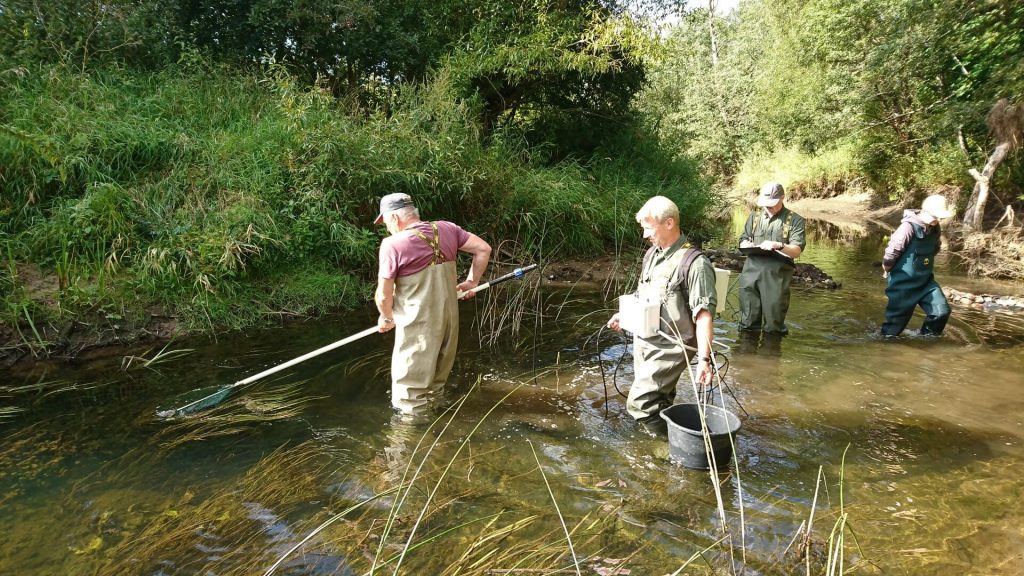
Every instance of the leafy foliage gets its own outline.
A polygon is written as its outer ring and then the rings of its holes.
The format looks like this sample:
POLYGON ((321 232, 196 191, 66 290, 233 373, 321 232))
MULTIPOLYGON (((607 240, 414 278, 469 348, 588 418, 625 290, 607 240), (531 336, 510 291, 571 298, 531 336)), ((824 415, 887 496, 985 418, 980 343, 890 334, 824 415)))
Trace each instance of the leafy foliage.
POLYGON ((982 164, 991 144, 983 119, 998 98, 1021 98, 1024 92, 1024 6, 1005 0, 966 1, 896 0, 825 0, 768 2, 757 0, 744 3, 729 17, 710 16, 705 9, 691 12, 669 39, 665 57, 651 74, 653 84, 640 101, 645 114, 659 118, 659 132, 666 141, 705 160, 713 173, 730 179, 748 158, 774 158, 781 163, 793 150, 811 157, 845 148, 871 187, 897 200, 940 185, 965 185, 967 169, 982 164), (712 24, 718 32, 718 65, 712 63, 708 28, 712 24))
POLYGON ((696 223, 711 199, 692 162, 659 156, 640 128, 632 126, 586 161, 566 161, 554 166, 535 161, 533 149, 505 133, 489 145, 479 122, 478 102, 461 98, 449 72, 438 72, 428 83, 404 87, 387 111, 368 112, 335 99, 327 86, 305 87, 282 66, 270 66, 258 74, 239 73, 198 60, 184 67, 149 73, 110 69, 84 75, 60 65, 5 82, 9 94, 0 107, 7 128, 0 136, 0 186, 7 217, 0 226, 13 261, 38 263, 61 279, 60 309, 69 312, 102 303, 158 303, 177 311, 186 325, 199 328, 241 327, 284 311, 303 315, 363 301, 369 293, 365 281, 373 276, 379 233, 371 225, 380 195, 397 190, 412 194, 426 217, 454 220, 496 244, 509 239, 517 257, 591 254, 617 241, 623 230, 633 230, 632 214, 648 195, 675 195, 696 223))
POLYGON ((313 313, 366 298, 380 234, 371 224, 380 195, 401 190, 413 194, 425 216, 455 220, 522 258, 589 254, 621 242, 637 206, 653 193, 676 197, 694 228, 712 198, 689 158, 662 150, 631 106, 657 44, 647 25, 630 17, 619 0, 519 1, 509 3, 432 1, 126 0, 90 4, 9 0, 0 9, 0 232, 12 263, 35 262, 59 280, 57 315, 113 305, 119 317, 150 304, 164 305, 191 327, 244 326, 280 312, 313 313))

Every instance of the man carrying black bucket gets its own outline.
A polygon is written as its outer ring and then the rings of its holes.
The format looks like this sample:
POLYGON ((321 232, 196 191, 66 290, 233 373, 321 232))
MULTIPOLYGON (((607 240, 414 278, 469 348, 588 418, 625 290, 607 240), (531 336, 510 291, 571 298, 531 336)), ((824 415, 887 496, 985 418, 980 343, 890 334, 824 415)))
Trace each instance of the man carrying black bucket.
MULTIPOLYGON (((423 222, 409 194, 395 193, 383 196, 375 224, 384 224, 391 235, 382 241, 379 252, 378 284, 374 300, 380 313, 378 328, 381 333, 396 329, 391 366, 393 406, 406 414, 418 413, 444 385, 453 366, 457 347, 459 327, 457 293, 475 288, 484 274, 492 248, 479 237, 450 222, 423 222), (472 254, 472 262, 465 281, 457 284, 456 258, 459 251, 472 254)), ((475 293, 469 292, 462 299, 472 298, 475 293)))
MULTIPOLYGON (((650 199, 635 216, 643 231, 643 236, 653 244, 644 256, 637 294, 638 298, 661 303, 658 308, 657 333, 648 337, 634 336, 634 380, 627 399, 627 411, 650 435, 661 436, 667 435, 667 424, 660 416, 660 411, 673 403, 678 381, 688 367, 688 358, 696 357, 694 375, 701 387, 711 384, 713 376, 711 361, 711 347, 713 335, 713 319, 717 303, 714 269, 709 259, 699 250, 691 247, 679 228, 679 211, 677 205, 666 197, 657 196, 650 199)), ((617 331, 622 330, 618 312, 608 322, 608 327, 617 331)))

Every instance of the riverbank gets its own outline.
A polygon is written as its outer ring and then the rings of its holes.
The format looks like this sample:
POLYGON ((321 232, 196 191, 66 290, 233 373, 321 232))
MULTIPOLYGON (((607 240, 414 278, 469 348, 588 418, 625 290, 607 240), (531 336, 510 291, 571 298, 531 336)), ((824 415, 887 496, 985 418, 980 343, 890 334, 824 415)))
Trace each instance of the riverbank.
POLYGON ((426 218, 450 220, 478 233, 504 253, 541 253, 562 258, 601 253, 633 219, 621 206, 639 206, 653 195, 674 195, 692 228, 705 224, 708 207, 717 202, 695 164, 644 131, 642 122, 604 139, 587 137, 585 150, 556 150, 543 141, 541 157, 563 158, 540 161, 514 128, 494 139, 483 131, 478 107, 466 105, 451 82, 441 80, 403 87, 396 101, 376 100, 382 109, 354 107, 273 67, 241 70, 192 64, 164 72, 122 68, 80 70, 42 64, 5 77, 4 122, 0 146, 7 153, 0 174, 0 326, 0 366, 45 357, 73 359, 97 346, 189 334, 219 334, 274 325, 283 319, 319 317, 335 311, 360 308, 370 301, 382 228, 372 225, 383 193, 410 193, 426 218))
MULTIPOLYGON (((0 367, 11 368, 30 365, 42 361, 73 363, 126 354, 132 350, 156 346, 172 339, 193 336, 200 334, 187 329, 174 313, 159 307, 152 307, 136 317, 127 318, 96 310, 59 323, 49 322, 39 325, 32 323, 24 331, 8 325, 0 325, 0 367)), ((534 281, 529 275, 523 280, 541 282, 545 286, 563 288, 569 286, 618 294, 627 288, 638 271, 639 260, 631 258, 627 261, 612 255, 588 259, 561 260, 545 263, 534 281)), ((839 283, 823 271, 810 264, 798 263, 794 279, 796 283, 814 287, 830 289, 839 287, 839 283)), ((27 275, 25 286, 43 299, 53 299, 57 294, 57 277, 48 277, 37 271, 27 275)), ((739 252, 726 250, 707 250, 715 266, 737 273, 742 269, 743 259, 739 252)), ((308 315, 280 313, 277 320, 283 324, 308 320, 308 315)), ((502 274, 504 269, 492 268, 491 276, 502 274)), ((341 312, 334 309, 322 315, 341 312)))
MULTIPOLYGON (((64 363, 70 363, 123 354, 130 350, 156 346, 169 340, 198 334, 187 329, 174 313, 160 307, 150 307, 137 317, 125 318, 101 308, 96 308, 61 322, 22 322, 17 329, 9 325, 0 325, 0 366, 10 368, 46 360, 64 363)), ((546 262, 534 280, 554 288, 579 287, 616 295, 630 288, 638 271, 639 257, 639 252, 628 257, 611 255, 585 259, 568 259, 546 262)), ((900 209, 872 209, 867 194, 853 194, 824 199, 804 198, 790 203, 794 210, 810 219, 822 220, 845 227, 861 229, 859 235, 867 234, 868 222, 893 230, 898 220, 900 209)), ((1024 290, 997 294, 974 286, 953 284, 945 287, 950 303, 983 311, 1024 313, 1024 290)), ((42 301, 55 301, 59 282, 55 275, 46 276, 34 268, 24 267, 20 278, 22 285, 42 301)), ((841 287, 840 282, 818 267, 798 261, 794 283, 809 287, 829 290, 841 287)), ((713 249, 706 251, 716 266, 738 274, 745 259, 736 250, 713 249)), ((275 316, 275 321, 283 324, 310 319, 310 315, 282 313, 275 316)), ((339 310, 328 310, 315 316, 329 315, 339 310)), ((501 271, 494 268, 491 275, 501 271)))
POLYGON ((949 303, 981 310, 1024 313, 1024 296, 1000 295, 981 293, 971 293, 944 286, 943 291, 949 303))
MULTIPOLYGON (((589 260, 577 260, 552 263, 546 266, 542 273, 546 285, 554 287, 577 286, 589 289, 598 289, 614 287, 627 289, 639 271, 639 260, 628 263, 610 256, 589 260)), ((814 288, 833 289, 841 287, 841 283, 815 265, 797 262, 793 280, 797 284, 814 288)), ((742 270, 745 258, 738 250, 720 249, 703 250, 715 267, 737 274, 742 270)))
POLYGON ((806 218, 824 220, 841 225, 850 225, 861 228, 865 223, 870 222, 888 230, 894 230, 901 218, 903 209, 897 206, 889 206, 878 208, 871 208, 871 195, 867 192, 851 192, 828 198, 806 197, 786 203, 790 208, 806 218))

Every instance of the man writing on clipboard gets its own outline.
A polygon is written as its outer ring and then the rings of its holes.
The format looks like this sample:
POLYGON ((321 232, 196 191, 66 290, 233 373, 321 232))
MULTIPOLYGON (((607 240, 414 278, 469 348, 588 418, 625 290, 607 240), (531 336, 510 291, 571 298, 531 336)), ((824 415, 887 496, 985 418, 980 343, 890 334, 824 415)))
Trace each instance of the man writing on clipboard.
POLYGON ((782 335, 788 332, 785 321, 789 306, 791 281, 795 268, 794 259, 800 256, 805 245, 805 219, 784 206, 784 190, 782 185, 776 182, 770 182, 761 187, 756 204, 762 209, 751 213, 746 222, 740 239, 740 249, 748 255, 739 279, 740 299, 740 315, 739 330, 760 331, 782 335))

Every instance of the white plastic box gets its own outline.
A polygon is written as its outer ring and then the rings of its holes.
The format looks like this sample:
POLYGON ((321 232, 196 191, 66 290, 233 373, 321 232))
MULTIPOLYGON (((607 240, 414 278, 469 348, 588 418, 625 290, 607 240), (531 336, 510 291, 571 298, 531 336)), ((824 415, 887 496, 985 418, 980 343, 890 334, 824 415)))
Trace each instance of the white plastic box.
POLYGON ((718 268, 714 268, 715 274, 715 283, 717 300, 716 311, 716 316, 721 316, 721 312, 726 309, 726 300, 728 296, 729 283, 730 275, 730 271, 718 268))
POLYGON ((646 338, 654 336, 657 332, 660 319, 660 301, 641 298, 631 294, 619 296, 619 322, 621 328, 639 337, 646 338))

